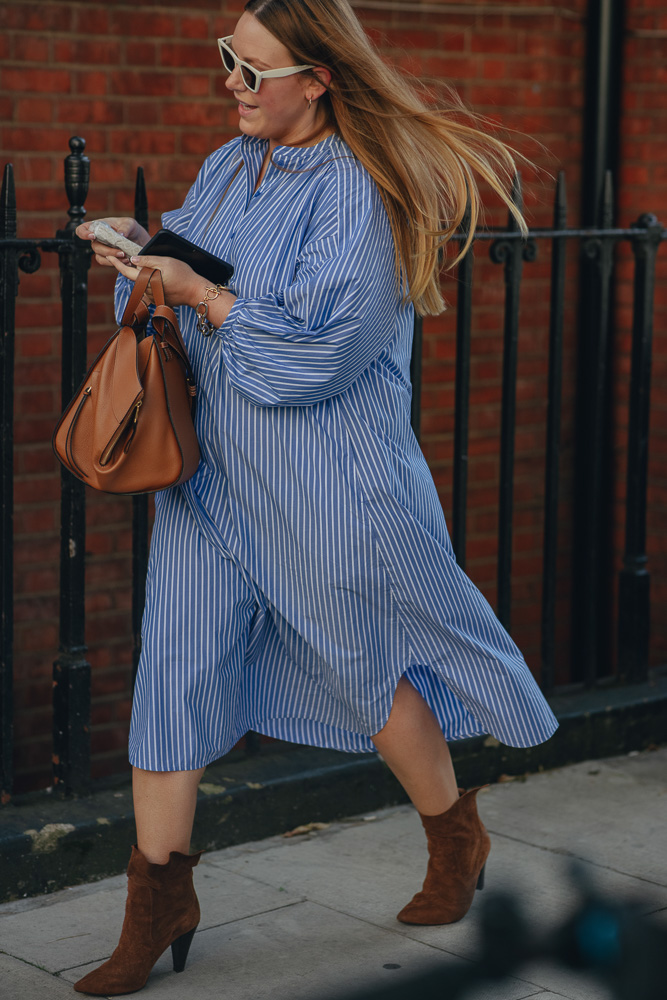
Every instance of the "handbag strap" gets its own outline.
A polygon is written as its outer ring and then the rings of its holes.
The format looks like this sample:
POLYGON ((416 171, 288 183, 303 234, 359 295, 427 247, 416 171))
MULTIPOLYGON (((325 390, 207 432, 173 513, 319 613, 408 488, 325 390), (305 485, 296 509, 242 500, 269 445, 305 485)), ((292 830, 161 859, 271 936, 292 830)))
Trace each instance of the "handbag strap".
POLYGON ((172 346, 180 356, 186 368, 187 376, 191 378, 191 369, 187 350, 183 340, 176 314, 165 302, 162 272, 158 269, 141 268, 123 315, 122 326, 145 326, 150 315, 142 301, 143 296, 150 285, 155 303, 155 308, 152 319, 153 325, 162 339, 169 339, 172 346))
POLYGON ((135 281, 134 286, 122 317, 121 324, 129 326, 145 325, 148 319, 148 312, 142 300, 148 286, 152 281, 153 275, 157 274, 160 281, 151 286, 157 304, 164 304, 164 292, 160 273, 157 269, 151 272, 148 268, 141 268, 140 273, 135 281), (159 297, 161 301, 157 302, 159 297))

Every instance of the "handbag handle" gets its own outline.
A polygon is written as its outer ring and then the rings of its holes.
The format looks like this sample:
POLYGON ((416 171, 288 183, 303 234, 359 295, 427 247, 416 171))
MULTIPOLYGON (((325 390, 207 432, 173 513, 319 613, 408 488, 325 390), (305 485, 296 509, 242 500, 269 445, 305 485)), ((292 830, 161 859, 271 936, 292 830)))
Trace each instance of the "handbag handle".
POLYGON ((134 283, 134 287, 127 304, 120 324, 124 326, 146 325, 148 317, 145 307, 139 311, 142 299, 150 283, 155 301, 157 306, 164 305, 164 292, 161 273, 158 268, 151 271, 147 268, 141 268, 140 273, 134 283))
POLYGON ((141 272, 136 281, 122 317, 122 326, 132 326, 136 331, 136 327, 145 327, 149 318, 149 313, 143 302, 143 296, 150 284, 155 301, 155 309, 153 315, 153 323, 159 334, 163 339, 168 333, 172 334, 172 346, 179 355, 184 366, 188 382, 194 384, 188 353, 183 341, 176 315, 170 307, 165 304, 162 272, 158 269, 141 268, 141 272))

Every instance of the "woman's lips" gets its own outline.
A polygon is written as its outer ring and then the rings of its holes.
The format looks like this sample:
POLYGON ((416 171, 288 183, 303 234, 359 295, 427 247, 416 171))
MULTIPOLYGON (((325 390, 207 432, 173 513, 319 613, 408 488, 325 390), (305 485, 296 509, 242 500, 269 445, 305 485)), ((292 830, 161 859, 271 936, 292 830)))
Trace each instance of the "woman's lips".
POLYGON ((239 115, 246 116, 250 114, 255 110, 257 106, 249 105, 243 103, 239 101, 238 104, 239 115))

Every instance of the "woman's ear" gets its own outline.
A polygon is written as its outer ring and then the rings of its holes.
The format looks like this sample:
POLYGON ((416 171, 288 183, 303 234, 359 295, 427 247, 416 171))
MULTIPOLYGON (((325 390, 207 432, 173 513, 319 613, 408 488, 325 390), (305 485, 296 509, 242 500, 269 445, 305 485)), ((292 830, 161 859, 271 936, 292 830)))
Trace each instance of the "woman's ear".
POLYGON ((330 71, 323 67, 315 67, 312 71, 312 76, 309 80, 306 89, 306 98, 315 100, 320 97, 325 93, 331 81, 332 75, 330 71), (321 82, 319 85, 317 81, 321 82))

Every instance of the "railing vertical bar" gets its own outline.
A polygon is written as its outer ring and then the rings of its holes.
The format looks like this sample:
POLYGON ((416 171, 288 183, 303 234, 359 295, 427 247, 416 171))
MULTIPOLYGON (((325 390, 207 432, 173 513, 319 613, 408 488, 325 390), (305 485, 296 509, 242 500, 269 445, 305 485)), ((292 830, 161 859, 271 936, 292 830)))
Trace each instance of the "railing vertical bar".
MULTIPOLYGON (((610 294, 615 244, 613 240, 593 237, 582 242, 582 299, 578 395, 576 420, 578 452, 576 458, 575 524, 572 597, 572 648, 576 679, 582 679, 587 686, 593 686, 601 671, 609 638, 607 623, 608 598, 606 576, 607 544, 606 533, 611 497, 604 494, 605 453, 609 438, 606 431, 608 358, 611 302, 610 294)), ((599 220, 600 229, 611 229, 613 220, 613 195, 611 174, 607 171, 599 220)))
MULTIPOLYGON (((553 690, 555 680, 556 588, 560 454, 560 442, 565 291, 566 245, 564 238, 555 237, 552 242, 551 287, 546 447, 543 561, 541 659, 542 663, 541 682, 543 690, 548 693, 553 690)), ((565 174, 561 170, 557 182, 554 209, 554 230, 563 231, 567 225, 567 204, 565 174)))
POLYGON ((650 576, 647 570, 646 535, 646 516, 651 365, 656 256, 662 236, 662 226, 654 215, 641 215, 636 224, 638 235, 632 242, 635 264, 631 370, 627 456, 626 516, 624 563, 619 575, 618 648, 619 673, 627 680, 633 682, 646 681, 648 674, 650 620, 650 576))
MULTIPOLYGON (((85 657, 85 486, 62 467, 61 475, 60 652, 53 666, 53 786, 59 795, 85 794, 90 788, 90 665, 85 657)), ((65 160, 65 185, 70 204, 68 224, 57 236, 70 242, 60 251, 62 313, 62 403, 65 408, 85 374, 87 345, 87 276, 91 255, 88 245, 77 239, 74 230, 84 219, 89 177, 89 160, 84 154, 85 140, 74 136, 69 142, 71 153, 65 160)))
MULTIPOLYGON (((453 508, 452 543, 458 564, 465 570, 466 552, 466 523, 469 458, 468 448, 472 305, 472 290, 474 263, 474 241, 458 266, 457 285, 456 327, 455 421, 453 469, 453 508)), ((470 229, 470 205, 468 204, 461 228, 466 234, 470 229)))
MULTIPOLYGON (((148 497, 144 495, 133 496, 132 507, 132 610, 133 656, 132 685, 134 687, 141 650, 141 629, 144 606, 148 559, 148 497)), ((148 226, 148 204, 143 167, 139 167, 137 171, 135 190, 134 215, 137 222, 147 230, 148 226)))
MULTIPOLYGON (((501 240, 491 245, 491 258, 497 263, 504 263, 505 297, 502 391, 498 544, 497 589, 497 615, 504 627, 510 630, 511 606, 511 582, 514 450, 516 415, 516 379, 517 375, 520 287, 522 274, 523 246, 520 240, 501 240)), ((520 174, 516 174, 511 197, 517 208, 522 211, 523 203, 520 174)), ((510 211, 508 219, 508 231, 517 231, 518 224, 510 211)))
MULTIPOLYGON (((0 431, 1 522, 0 529, 0 735, 0 804, 9 802, 13 793, 13 519, 13 434, 15 299, 18 291, 18 255, 14 249, 3 247, 0 251, 0 315, 2 319, 2 340, 0 347, 1 426, 0 431)), ((8 163, 5 167, 0 198, 0 238, 9 239, 17 236, 17 217, 13 167, 8 163)))

